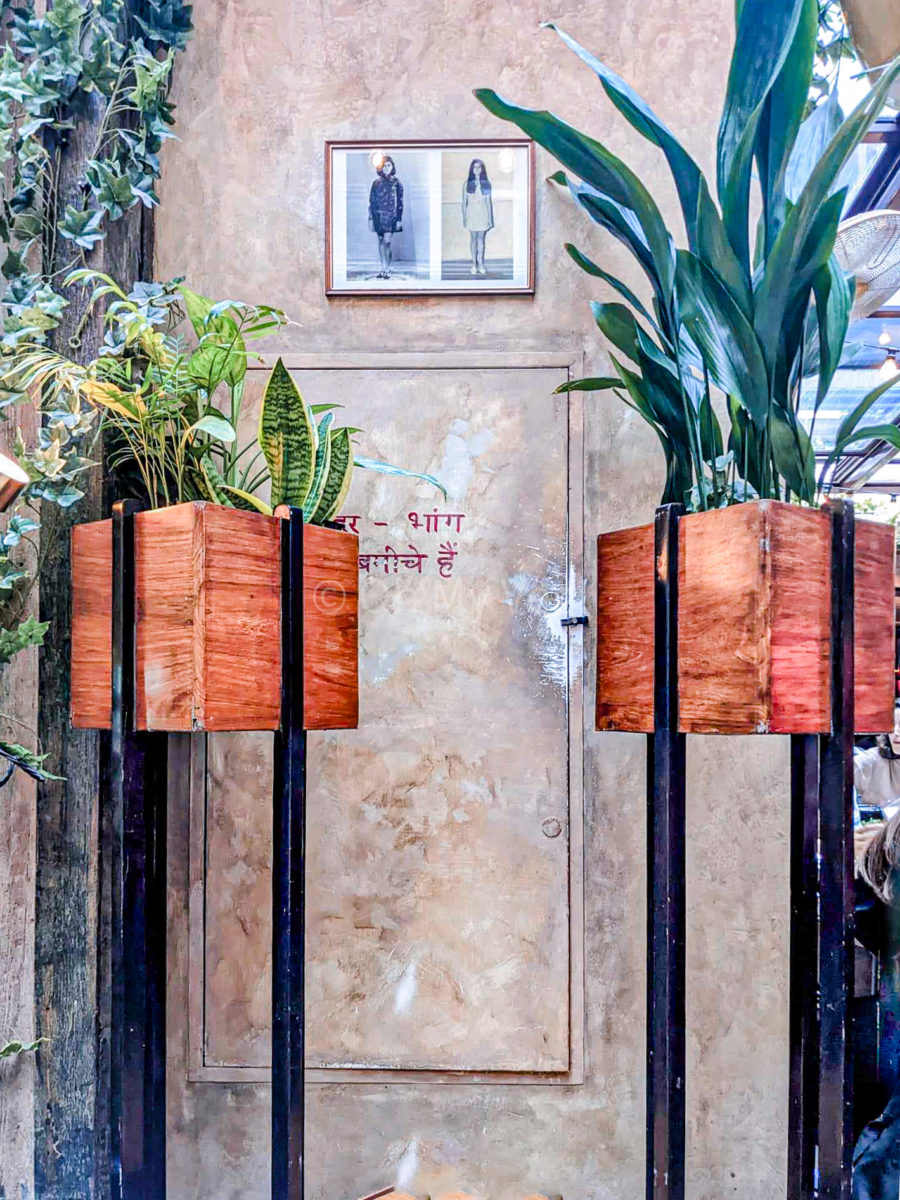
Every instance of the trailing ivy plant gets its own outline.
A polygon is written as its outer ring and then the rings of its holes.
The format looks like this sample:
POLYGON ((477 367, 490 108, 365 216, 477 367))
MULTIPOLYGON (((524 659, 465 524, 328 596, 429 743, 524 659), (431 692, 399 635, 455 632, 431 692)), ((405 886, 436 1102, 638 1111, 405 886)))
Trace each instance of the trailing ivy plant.
POLYGON ((653 296, 648 306, 627 285, 572 244, 565 247, 579 267, 617 292, 624 302, 593 303, 594 320, 611 345, 613 374, 563 385, 560 390, 611 391, 649 423, 659 437, 668 467, 663 499, 705 510, 759 497, 814 503, 827 485, 828 467, 856 441, 878 438, 900 446, 900 431, 893 425, 864 426, 864 417, 889 384, 873 390, 841 424, 833 453, 818 480, 810 436, 798 417, 802 379, 817 370, 816 412, 827 393, 841 358, 854 295, 853 283, 842 272, 832 251, 847 192, 838 184, 841 171, 883 107, 900 69, 900 59, 887 67, 867 97, 811 152, 816 139, 800 138, 817 52, 820 11, 818 0, 738 0, 736 38, 717 142, 716 200, 698 164, 644 100, 611 69, 557 28, 560 37, 596 75, 608 97, 635 130, 661 150, 674 177, 687 235, 687 247, 678 249, 649 188, 607 147, 548 112, 519 107, 486 88, 475 94, 490 112, 517 125, 556 157, 565 169, 552 177, 590 218, 628 248, 649 281, 653 296), (727 444, 711 399, 714 387, 727 397, 727 444))
POLYGON ((21 344, 8 360, 0 385, 22 390, 40 389, 51 406, 62 410, 83 406, 99 411, 106 434, 106 457, 121 492, 141 499, 153 509, 196 499, 271 514, 276 506, 286 504, 302 508, 306 522, 319 525, 334 518, 345 500, 355 466, 389 474, 422 479, 445 492, 434 477, 359 456, 353 448, 354 427, 333 425, 338 404, 308 405, 279 357, 265 384, 257 439, 240 447, 241 417, 248 361, 255 357, 247 345, 285 324, 285 314, 270 306, 226 300, 215 303, 176 281, 166 284, 137 284, 128 294, 108 276, 80 269, 67 281, 94 285, 92 303, 108 301, 105 316, 106 337, 98 357, 81 364, 47 346, 21 344))
MULTIPOLYGON (((154 207, 162 144, 172 136, 173 108, 166 96, 176 51, 183 49, 191 30, 191 8, 177 0, 57 0, 40 14, 33 0, 0 0, 5 43, 0 59, 0 236, 4 290, 0 296, 0 353, 10 357, 24 344, 42 344, 59 324, 67 303, 60 284, 71 271, 86 264, 86 255, 106 237, 110 226, 134 206, 154 207), (61 156, 87 105, 100 115, 96 137, 80 165, 80 189, 76 200, 63 203, 59 191, 61 156)), ((16 456, 31 478, 0 532, 0 624, 5 648, 0 647, 0 664, 19 649, 40 643, 47 626, 25 617, 28 595, 41 562, 29 569, 24 552, 29 544, 37 551, 38 511, 41 500, 66 509, 81 498, 80 482, 97 429, 96 411, 74 394, 57 396, 43 414, 36 440, 16 439, 16 456)), ((15 421, 17 408, 43 399, 9 387, 0 392, 0 413, 15 421)), ((23 747, 0 741, 0 753, 18 754, 23 747)), ((42 757, 32 755, 29 766, 39 766, 42 757)))

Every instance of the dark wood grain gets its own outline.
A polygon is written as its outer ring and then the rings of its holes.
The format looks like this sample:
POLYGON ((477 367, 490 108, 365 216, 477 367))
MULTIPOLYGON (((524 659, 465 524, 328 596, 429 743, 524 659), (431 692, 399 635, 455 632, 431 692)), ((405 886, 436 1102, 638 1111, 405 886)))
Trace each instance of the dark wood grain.
MULTIPOLYGON (((830 725, 830 527, 826 513, 773 500, 683 517, 680 526, 679 674, 679 728, 683 733, 825 733, 830 725)), ((642 526, 601 536, 598 542, 597 679, 597 728, 648 732, 652 727, 652 526, 642 526)), ((893 689, 894 529, 862 520, 858 523, 856 583, 856 724, 859 732, 876 732, 892 728, 893 689)))
POLYGON ((600 730, 622 730, 650 733, 653 728, 654 613, 653 602, 654 568, 654 528, 652 524, 600 535, 598 539, 596 636, 597 640, 597 673, 596 728, 600 730))
MULTIPOLYGON (((199 502, 141 513, 136 516, 136 716, 138 728, 171 731, 275 730, 279 725, 281 698, 280 519, 199 502)), ((342 531, 307 526, 304 531, 304 675, 305 721, 308 729, 353 728, 358 723, 358 537, 342 531)), ((83 527, 75 540, 72 583, 80 598, 79 618, 73 629, 73 657, 78 685, 72 700, 73 725, 109 727, 110 634, 109 611, 111 552, 109 521, 83 527)))

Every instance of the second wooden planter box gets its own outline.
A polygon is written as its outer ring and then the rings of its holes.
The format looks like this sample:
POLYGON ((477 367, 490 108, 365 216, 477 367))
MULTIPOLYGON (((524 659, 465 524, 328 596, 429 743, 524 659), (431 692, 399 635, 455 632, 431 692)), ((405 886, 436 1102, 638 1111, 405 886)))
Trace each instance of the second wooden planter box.
MULTIPOLYGON (((166 731, 276 730, 281 718, 281 519, 199 502, 139 513, 135 518, 136 629, 135 634, 136 726, 141 729, 166 731)), ((304 576, 304 725, 309 729, 354 728, 358 720, 358 537, 342 531, 306 525, 303 534, 304 576)), ((78 525, 72 530, 72 573, 71 720, 75 727, 108 728, 111 722, 112 521, 78 525)))
MULTIPOLYGON (((690 733, 823 733, 830 729, 831 524, 827 513, 776 501, 763 501, 682 517, 679 532, 679 730, 690 733)), ((654 527, 648 525, 601 535, 598 541, 597 681, 596 728, 603 730, 653 731, 654 613, 654 527)), ((855 724, 858 732, 883 732, 893 728, 894 684, 894 527, 861 520, 855 526, 855 724)))

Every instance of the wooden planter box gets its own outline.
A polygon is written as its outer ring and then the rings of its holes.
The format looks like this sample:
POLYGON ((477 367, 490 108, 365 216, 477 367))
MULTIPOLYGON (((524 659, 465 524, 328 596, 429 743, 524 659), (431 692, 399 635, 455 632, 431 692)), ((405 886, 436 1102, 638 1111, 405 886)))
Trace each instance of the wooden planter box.
MULTIPOLYGON (((136 514, 135 521, 136 627, 136 724, 139 729, 172 731, 275 730, 281 721, 281 519, 199 502, 136 514)), ((304 528, 304 678, 305 726, 311 729, 354 728, 358 720, 358 537, 344 532, 309 525, 304 528)), ((108 728, 111 722, 111 643, 112 521, 77 525, 72 531, 71 721, 75 727, 108 728)))
MULTIPOLYGON (((830 730, 830 622, 831 526, 827 513, 775 501, 762 501, 683 517, 680 523, 678 638, 679 670, 679 730, 689 733, 821 733, 830 730)), ((654 647, 654 527, 647 525, 602 535, 598 540, 597 687, 596 728, 602 730, 652 731, 654 647)), ((894 527, 859 519, 855 528, 855 723, 858 732, 873 733, 893 729, 894 681, 894 527)))

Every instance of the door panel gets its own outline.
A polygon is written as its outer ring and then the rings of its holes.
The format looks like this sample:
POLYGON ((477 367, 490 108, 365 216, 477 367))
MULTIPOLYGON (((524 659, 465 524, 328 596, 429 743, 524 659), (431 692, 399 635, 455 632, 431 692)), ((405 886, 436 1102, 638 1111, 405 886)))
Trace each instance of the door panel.
MULTIPOLYGON (((308 371, 294 372, 309 402, 342 402, 338 417, 367 431, 357 437, 361 453, 436 474, 448 488, 448 502, 427 485, 357 470, 344 512, 361 537, 361 718, 359 731, 309 735, 307 1006, 309 1065, 338 1068, 482 1072, 566 1072, 570 1066, 569 827, 569 664, 563 618, 575 579, 568 559, 569 399, 553 395, 564 368, 308 371)), ((191 965, 203 973, 203 1062, 206 1067, 265 1068, 269 1060, 271 738, 263 733, 209 736, 203 848, 205 863, 200 960, 191 965)), ((258 399, 260 373, 252 371, 248 394, 258 399)))

